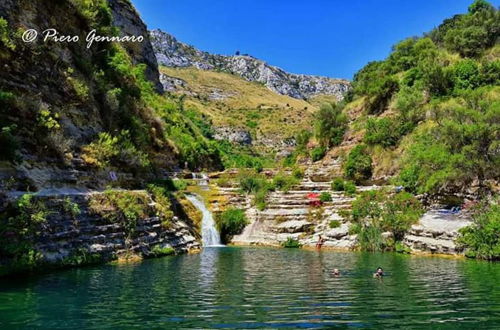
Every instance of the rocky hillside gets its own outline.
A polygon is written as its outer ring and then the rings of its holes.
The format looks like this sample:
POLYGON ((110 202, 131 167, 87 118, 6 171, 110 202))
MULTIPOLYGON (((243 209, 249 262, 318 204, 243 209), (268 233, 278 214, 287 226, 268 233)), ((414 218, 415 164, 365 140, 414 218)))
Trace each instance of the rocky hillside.
POLYGON ((202 70, 211 70, 228 72, 239 75, 249 81, 262 83, 274 92, 300 99, 307 99, 320 94, 333 95, 340 101, 351 85, 346 80, 324 77, 289 73, 277 67, 270 65, 263 61, 247 55, 240 55, 228 56, 211 54, 197 49, 181 42, 171 35, 160 30, 152 30, 150 34, 154 50, 159 64, 170 67, 188 67, 192 66, 202 70))

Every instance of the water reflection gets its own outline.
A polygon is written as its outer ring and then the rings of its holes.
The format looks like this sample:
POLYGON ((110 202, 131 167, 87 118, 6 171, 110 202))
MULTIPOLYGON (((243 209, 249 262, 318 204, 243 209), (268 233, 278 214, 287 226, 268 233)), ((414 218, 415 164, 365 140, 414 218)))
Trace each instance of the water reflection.
POLYGON ((61 328, 143 327, 148 328, 215 328, 219 327, 248 328, 300 327, 305 328, 340 326, 369 327, 399 327, 420 328, 424 327, 469 328, 473 325, 492 329, 499 325, 500 299, 500 264, 451 259, 416 257, 392 254, 343 253, 259 248, 206 248, 199 254, 164 258, 131 265, 103 266, 69 270, 27 279, 6 279, 0 281, 0 328, 20 327, 61 328), (387 275, 381 281, 371 277, 378 266, 383 267, 387 275), (330 274, 333 268, 340 268, 342 275, 336 278, 330 274))

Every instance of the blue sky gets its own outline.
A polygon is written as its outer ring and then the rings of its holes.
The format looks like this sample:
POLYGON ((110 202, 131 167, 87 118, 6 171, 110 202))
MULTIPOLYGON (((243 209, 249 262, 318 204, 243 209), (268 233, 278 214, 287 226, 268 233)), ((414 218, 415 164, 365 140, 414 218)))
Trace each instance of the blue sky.
MULTIPOLYGON (((312 74, 351 79, 354 73, 370 61, 383 59, 387 56, 393 44, 407 37, 420 35, 436 26, 444 19, 459 13, 465 13, 472 0, 349 0, 345 1, 331 0, 132 0, 149 29, 159 28, 174 35, 179 40, 211 53, 234 55, 236 50, 249 54, 294 73, 312 74)), ((498 0, 491 3, 498 6, 498 0)))

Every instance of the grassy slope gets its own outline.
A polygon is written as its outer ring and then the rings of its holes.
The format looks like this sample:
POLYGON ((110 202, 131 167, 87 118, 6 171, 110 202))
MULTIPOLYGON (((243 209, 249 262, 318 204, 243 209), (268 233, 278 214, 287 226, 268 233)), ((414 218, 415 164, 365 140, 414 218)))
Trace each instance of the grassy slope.
POLYGON ((293 136, 296 132, 303 128, 310 128, 312 116, 317 106, 305 101, 274 93, 262 84, 249 82, 237 76, 226 73, 200 70, 193 68, 173 68, 161 67, 160 71, 166 75, 184 80, 187 84, 176 93, 182 94, 186 93, 185 106, 193 107, 210 116, 213 121, 214 126, 229 126, 247 129, 251 131, 253 136, 276 137, 280 139, 293 136), (210 100, 209 95, 214 91, 219 91, 228 97, 221 100, 210 100))

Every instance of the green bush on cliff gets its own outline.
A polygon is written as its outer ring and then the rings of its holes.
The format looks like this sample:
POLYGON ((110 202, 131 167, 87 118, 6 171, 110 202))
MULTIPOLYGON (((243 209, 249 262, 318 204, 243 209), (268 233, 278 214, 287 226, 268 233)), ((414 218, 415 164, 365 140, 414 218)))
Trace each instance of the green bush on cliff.
POLYGON ((314 161, 318 161, 322 159, 327 151, 325 147, 321 146, 315 146, 310 152, 310 156, 313 162, 314 161))
POLYGON ((467 227, 460 229, 457 241, 458 245, 465 250, 465 255, 472 258, 491 260, 500 260, 500 205, 496 202, 491 205, 482 205, 480 210, 473 216, 473 224, 467 227))
POLYGON ((150 201, 148 196, 145 192, 140 192, 121 190, 106 190, 104 193, 92 195, 89 205, 89 208, 91 212, 104 218, 113 223, 118 223, 122 224, 126 233, 128 238, 130 238, 134 235, 139 220, 153 215, 152 209, 149 205, 150 201))
POLYGON ((277 174, 276 174, 273 179, 272 184, 273 189, 285 192, 288 192, 293 186, 297 185, 300 181, 301 180, 292 175, 287 175, 281 172, 277 174))
POLYGON ((17 128, 16 124, 8 126, 0 127, 0 160, 12 161, 16 159, 16 152, 19 147, 19 143, 17 139, 13 134, 17 128))
POLYGON ((152 184, 149 184, 147 188, 148 192, 152 195, 152 198, 155 203, 156 214, 160 219, 163 227, 168 229, 171 225, 171 222, 174 215, 172 208, 172 204, 170 198, 170 194, 169 190, 164 187, 152 184))
POLYGON ((16 46, 15 45, 12 41, 10 35, 9 29, 8 27, 8 23, 4 18, 0 17, 0 42, 7 48, 11 50, 15 50, 16 46))
POLYGON ((33 244, 42 231, 47 218, 50 213, 44 203, 33 194, 24 194, 12 205, 8 207, 6 212, 0 215, 0 253, 3 257, 3 262, 7 261, 0 269, 0 275, 12 272, 31 270, 41 262, 41 254, 33 249, 33 244))
POLYGON ((106 132, 100 133, 97 140, 82 148, 83 153, 82 158, 87 164, 101 168, 108 166, 112 163, 116 163, 119 162, 132 168, 144 168, 150 165, 148 155, 138 150, 134 143, 131 140, 129 131, 123 129, 118 136, 113 136, 106 132))
POLYGON ((419 201, 412 195, 406 192, 400 192, 393 195, 383 191, 368 191, 362 193, 353 203, 350 218, 353 223, 353 233, 358 234, 357 240, 361 249, 371 251, 380 251, 384 249, 394 249, 394 242, 401 242, 407 232, 413 224, 417 222, 424 211, 419 201), (390 232, 392 242, 384 240, 381 234, 385 231, 390 232))
POLYGON ((321 193, 319 198, 321 202, 328 202, 332 201, 332 197, 330 193, 326 192, 323 192, 321 193))
POLYGON ((243 209, 231 208, 225 210, 221 213, 216 216, 216 222, 217 228, 220 233, 222 239, 225 243, 229 242, 232 236, 240 234, 248 223, 248 220, 243 209))
POLYGON ((439 118, 436 122, 423 128, 413 136, 413 143, 409 146, 403 159, 403 165, 399 178, 401 183, 407 190, 419 193, 436 193, 449 187, 469 184, 476 178, 484 188, 485 181, 498 178, 500 174, 499 158, 495 150, 498 148, 498 123, 500 104, 497 100, 500 91, 498 87, 492 88, 484 87, 472 91, 464 92, 462 97, 451 99, 443 103, 437 104, 433 110, 434 115, 439 118))
MULTIPOLYGON (((332 104, 328 103, 322 105, 315 118, 315 135, 321 146, 325 149, 335 146, 341 143, 343 138, 344 133, 347 127, 347 116, 342 113, 342 106, 339 104, 332 104)), ((322 158, 322 156, 317 159, 316 160, 322 158)), ((305 143, 305 138, 304 141, 300 141, 305 143)))
POLYGON ((175 250, 171 247, 161 247, 158 245, 157 245, 153 247, 151 251, 151 255, 154 257, 158 257, 171 255, 175 254, 175 250))
POLYGON ((333 191, 343 191, 344 189, 344 180, 341 178, 338 177, 334 179, 331 184, 331 187, 333 191))
POLYGON ((298 240, 291 237, 288 237, 287 240, 282 243, 282 247, 287 248, 300 248, 301 246, 300 242, 298 240))
POLYGON ((372 174, 372 162, 371 157, 368 152, 366 146, 362 145, 356 145, 349 153, 344 163, 344 173, 347 178, 355 181, 356 182, 361 182, 370 178, 372 174))

